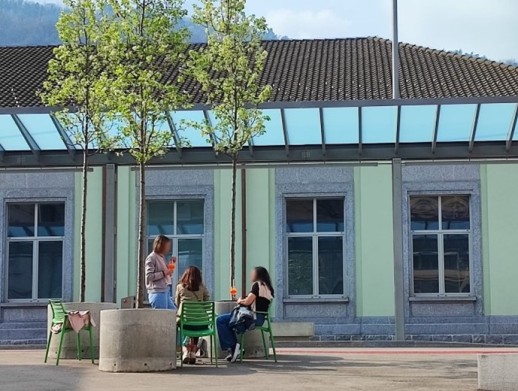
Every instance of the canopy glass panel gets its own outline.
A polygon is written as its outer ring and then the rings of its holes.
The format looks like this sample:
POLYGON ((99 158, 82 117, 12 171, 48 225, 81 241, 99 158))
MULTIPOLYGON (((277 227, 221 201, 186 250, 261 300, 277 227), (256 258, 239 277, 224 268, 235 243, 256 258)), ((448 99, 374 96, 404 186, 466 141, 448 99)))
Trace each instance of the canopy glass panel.
POLYGON ((20 114, 18 117, 41 150, 58 150, 67 149, 54 123, 49 114, 20 114))
POLYGON ((357 144, 359 136, 359 109, 355 107, 351 107, 349 108, 323 108, 323 116, 324 128, 325 142, 330 145, 337 144, 357 144))
POLYGON ((22 135, 18 127, 10 115, 0 115, 0 144, 4 150, 9 151, 26 151, 31 150, 29 146, 22 135))

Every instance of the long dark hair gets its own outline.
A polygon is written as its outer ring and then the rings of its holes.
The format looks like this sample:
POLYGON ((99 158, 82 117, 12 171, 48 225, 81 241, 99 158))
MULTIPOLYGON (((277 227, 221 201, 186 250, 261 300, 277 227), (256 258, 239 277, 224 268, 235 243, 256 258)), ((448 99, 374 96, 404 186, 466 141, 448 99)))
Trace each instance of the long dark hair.
POLYGON ((184 288, 190 291, 195 292, 199 290, 202 284, 202 280, 201 271, 195 266, 191 266, 186 269, 181 278, 180 282, 184 288))
POLYGON ((273 298, 274 294, 274 290, 268 270, 266 268, 259 266, 260 267, 255 267, 254 270, 257 276, 257 280, 263 282, 268 288, 271 292, 273 298))

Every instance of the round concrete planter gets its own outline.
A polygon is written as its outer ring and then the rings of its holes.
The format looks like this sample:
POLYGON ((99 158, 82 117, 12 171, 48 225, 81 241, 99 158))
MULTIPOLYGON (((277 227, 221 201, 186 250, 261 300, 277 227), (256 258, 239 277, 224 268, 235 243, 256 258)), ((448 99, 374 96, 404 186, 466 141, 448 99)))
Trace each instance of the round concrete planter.
MULTIPOLYGON (((255 330, 250 332, 245 333, 245 358, 255 358, 264 357, 265 355, 260 331, 255 330)), ((236 305, 236 302, 227 300, 228 301, 219 301, 215 302, 215 309, 216 315, 220 315, 230 313, 236 305)), ((217 350, 219 358, 225 358, 228 353, 222 351, 218 342, 217 350)), ((208 347, 207 351, 210 351, 210 342, 207 338, 208 347)), ((269 346, 267 340, 267 347, 269 346)))
MULTIPOLYGON (((68 311, 89 311, 96 325, 92 330, 94 346, 94 357, 96 360, 99 356, 99 347, 100 315, 101 311, 116 309, 118 304, 112 303, 88 303, 72 302, 70 303, 64 303, 65 309, 68 311)), ((76 343, 76 334, 73 332, 68 332, 65 336, 60 359, 76 359, 76 354, 77 350, 76 343)), ((90 358, 90 346, 88 332, 81 330, 82 356, 85 359, 90 358)), ((53 335, 49 352, 49 358, 57 358, 57 352, 59 344, 59 335, 53 335)), ((52 318, 52 311, 49 304, 47 311, 47 338, 49 334, 52 318)))
POLYGON ((145 372, 168 371, 176 368, 176 311, 147 309, 127 309, 103 311, 101 315, 100 355, 99 360, 99 370, 109 372, 145 372))

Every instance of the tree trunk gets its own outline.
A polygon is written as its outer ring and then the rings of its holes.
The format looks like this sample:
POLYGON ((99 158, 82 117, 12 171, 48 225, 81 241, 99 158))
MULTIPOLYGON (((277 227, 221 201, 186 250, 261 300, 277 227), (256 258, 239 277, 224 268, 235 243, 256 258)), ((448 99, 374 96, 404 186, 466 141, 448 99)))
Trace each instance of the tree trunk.
POLYGON ((80 239, 80 302, 85 302, 86 280, 86 223, 87 215, 86 217, 87 207, 87 197, 88 191, 87 187, 88 183, 88 150, 86 147, 83 151, 82 180, 82 194, 81 209, 82 207, 81 216, 80 239))
MULTIPOLYGON (((236 253, 235 249, 236 235, 236 204, 237 170, 237 163, 238 155, 234 154, 232 157, 232 185, 231 208, 231 232, 230 255, 230 280, 231 288, 235 288, 235 257, 236 253)), ((236 298, 235 295, 230 295, 233 300, 236 298)))
POLYGON ((138 232, 138 247, 137 251, 138 253, 137 268, 138 266, 137 275, 137 308, 143 308, 145 283, 145 259, 147 250, 146 241, 146 232, 145 227, 146 223, 145 218, 146 204, 145 206, 145 163, 139 163, 139 210, 138 223, 139 227, 138 232))

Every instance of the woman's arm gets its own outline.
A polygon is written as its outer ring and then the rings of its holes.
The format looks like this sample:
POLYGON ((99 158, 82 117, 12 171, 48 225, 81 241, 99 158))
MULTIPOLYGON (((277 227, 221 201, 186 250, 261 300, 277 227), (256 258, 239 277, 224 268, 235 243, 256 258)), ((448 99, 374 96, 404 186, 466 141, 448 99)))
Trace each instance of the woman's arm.
POLYGON ((256 295, 252 293, 249 293, 247 297, 238 299, 237 302, 238 304, 246 306, 250 306, 254 303, 256 299, 256 295))
POLYGON ((203 294, 203 301, 208 301, 210 297, 210 295, 208 290, 204 285, 203 294))
POLYGON ((166 272, 162 271, 157 271, 156 262, 156 261, 152 256, 148 256, 146 259, 145 264, 146 280, 149 282, 160 280, 166 277, 166 272))

